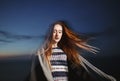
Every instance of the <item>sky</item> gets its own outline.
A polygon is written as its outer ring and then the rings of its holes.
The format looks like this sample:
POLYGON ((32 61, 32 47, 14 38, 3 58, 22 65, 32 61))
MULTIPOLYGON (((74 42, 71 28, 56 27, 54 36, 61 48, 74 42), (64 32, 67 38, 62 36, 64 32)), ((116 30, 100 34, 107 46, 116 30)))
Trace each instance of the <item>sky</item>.
POLYGON ((95 37, 95 39, 91 44, 101 49, 101 56, 116 56, 120 53, 119 50, 119 41, 120 41, 119 37, 120 15, 119 17, 120 12, 119 8, 120 10, 119 0, 0 0, 0 57, 14 56, 21 55, 26 55, 35 53, 38 48, 40 47, 45 34, 49 27, 52 23, 58 20, 64 20, 68 21, 70 25, 73 29, 74 31, 87 34, 91 36, 95 37))

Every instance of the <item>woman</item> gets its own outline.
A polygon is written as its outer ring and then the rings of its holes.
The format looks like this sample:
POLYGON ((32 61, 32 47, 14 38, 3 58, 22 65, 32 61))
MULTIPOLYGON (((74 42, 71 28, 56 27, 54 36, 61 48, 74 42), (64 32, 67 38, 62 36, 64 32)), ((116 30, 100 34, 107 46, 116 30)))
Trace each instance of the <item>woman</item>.
POLYGON ((31 81, 117 81, 111 76, 106 74, 95 67, 91 64, 85 59, 80 55, 80 50, 83 49, 93 53, 95 53, 97 52, 95 47, 88 45, 86 40, 83 40, 80 36, 80 35, 74 32, 69 28, 68 28, 67 24, 63 21, 57 21, 51 25, 50 30, 47 35, 44 44, 43 42, 43 46, 39 49, 37 53, 37 57, 34 58, 35 60, 33 63, 31 71, 31 81))

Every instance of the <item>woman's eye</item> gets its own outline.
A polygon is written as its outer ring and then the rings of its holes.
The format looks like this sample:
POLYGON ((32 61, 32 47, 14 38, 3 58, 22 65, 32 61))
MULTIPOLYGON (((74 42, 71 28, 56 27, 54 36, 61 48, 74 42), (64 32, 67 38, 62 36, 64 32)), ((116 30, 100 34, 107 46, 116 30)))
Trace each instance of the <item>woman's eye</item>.
POLYGON ((62 31, 59 31, 59 33, 62 33, 62 31))
POLYGON ((53 31, 53 33, 56 33, 56 31, 53 31))

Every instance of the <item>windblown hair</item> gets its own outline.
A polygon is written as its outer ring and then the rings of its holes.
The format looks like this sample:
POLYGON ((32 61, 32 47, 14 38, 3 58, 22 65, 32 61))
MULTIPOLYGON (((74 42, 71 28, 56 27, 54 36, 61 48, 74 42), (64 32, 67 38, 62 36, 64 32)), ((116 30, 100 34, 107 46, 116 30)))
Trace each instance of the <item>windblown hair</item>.
POLYGON ((80 35, 74 32, 70 29, 65 21, 57 21, 51 25, 48 33, 45 40, 44 46, 46 57, 50 56, 51 54, 53 39, 52 41, 53 36, 52 38, 54 26, 57 24, 61 25, 63 30, 63 34, 61 39, 58 43, 58 47, 60 47, 67 55, 68 60, 71 60, 72 63, 76 65, 80 65, 80 59, 78 57, 79 53, 78 55, 79 51, 78 48, 87 50, 88 51, 95 53, 97 51, 93 49, 95 48, 95 47, 88 45, 86 40, 81 38, 80 35))

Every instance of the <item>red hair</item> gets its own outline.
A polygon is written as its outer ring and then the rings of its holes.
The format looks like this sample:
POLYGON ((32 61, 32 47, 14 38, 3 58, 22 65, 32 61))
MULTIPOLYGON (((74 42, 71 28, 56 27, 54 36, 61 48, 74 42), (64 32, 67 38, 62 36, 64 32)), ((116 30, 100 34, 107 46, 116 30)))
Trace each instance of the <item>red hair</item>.
POLYGON ((69 61, 70 59, 72 63, 76 65, 80 65, 80 60, 78 54, 79 56, 78 51, 79 51, 78 48, 87 50, 92 52, 96 52, 95 51, 92 46, 88 45, 86 40, 85 40, 81 38, 80 39, 80 35, 74 32, 70 29, 66 23, 67 22, 62 21, 58 21, 54 23, 53 23, 50 28, 50 31, 49 31, 45 40, 45 44, 44 46, 46 57, 49 57, 51 55, 52 45, 52 39, 53 29, 56 24, 57 24, 61 25, 63 30, 63 34, 61 39, 58 43, 58 47, 60 47, 67 55, 69 61))

